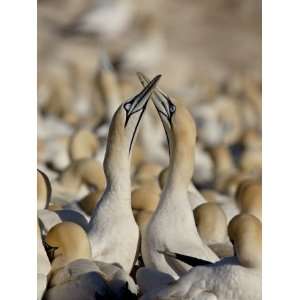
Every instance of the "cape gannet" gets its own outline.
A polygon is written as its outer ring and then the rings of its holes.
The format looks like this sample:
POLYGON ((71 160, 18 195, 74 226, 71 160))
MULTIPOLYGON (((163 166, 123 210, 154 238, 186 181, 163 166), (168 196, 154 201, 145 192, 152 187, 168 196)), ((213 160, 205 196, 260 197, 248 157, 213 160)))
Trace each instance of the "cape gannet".
POLYGON ((161 77, 159 74, 137 95, 120 105, 113 117, 110 126, 106 151, 104 162, 104 171, 106 176, 107 184, 101 200, 98 204, 92 216, 89 224, 88 235, 91 242, 92 254, 94 259, 108 263, 115 263, 120 265, 125 271, 129 273, 133 266, 136 256, 139 237, 139 230, 134 218, 131 206, 131 189, 130 166, 130 159, 132 150, 139 125, 147 104, 152 92, 161 77))
POLYGON ((249 179, 241 182, 237 190, 236 195, 236 199, 237 205, 240 209, 242 213, 246 213, 254 215, 256 217, 261 220, 262 210, 262 187, 260 183, 256 180, 254 179, 249 179))
MULTIPOLYGON (((201 239, 198 234, 188 196, 188 188, 192 177, 194 164, 194 152, 196 140, 196 130, 195 123, 187 109, 180 102, 176 107, 166 94, 157 89, 153 93, 152 98, 160 117, 164 127, 169 145, 170 157, 169 176, 161 195, 159 204, 148 225, 142 243, 142 256, 146 266, 171 275, 175 278, 189 270, 190 266, 168 258, 159 251, 174 249, 178 252, 185 254, 190 255, 214 262, 218 259, 217 255, 206 246, 201 239)), ((145 76, 139 74, 140 80, 144 86, 150 81, 145 76)))
POLYGON ((216 203, 211 202, 209 203, 205 203, 201 205, 194 209, 195 220, 199 234, 202 239, 220 258, 233 255, 233 248, 229 240, 227 233, 227 221, 226 216, 220 205, 216 203))
POLYGON ((44 243, 46 247, 48 256, 51 261, 51 272, 49 275, 48 289, 45 295, 44 299, 54 299, 58 300, 75 299, 112 299, 122 299, 126 293, 127 286, 132 286, 136 289, 133 280, 121 269, 115 266, 93 261, 91 257, 91 247, 86 232, 79 226, 71 222, 64 222, 57 225, 50 230, 45 239, 44 243))

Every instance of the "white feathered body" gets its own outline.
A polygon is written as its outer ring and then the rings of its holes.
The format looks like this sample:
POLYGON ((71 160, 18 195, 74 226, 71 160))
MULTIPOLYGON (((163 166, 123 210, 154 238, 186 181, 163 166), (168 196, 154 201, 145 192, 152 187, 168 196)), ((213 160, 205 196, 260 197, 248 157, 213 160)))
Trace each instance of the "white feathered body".
POLYGON ((218 260, 218 257, 203 243, 198 234, 196 227, 192 210, 188 198, 187 192, 171 189, 162 193, 160 203, 149 224, 146 231, 145 237, 142 241, 142 255, 146 266, 171 275, 175 278, 189 270, 191 267, 176 260, 165 258, 164 254, 160 254, 157 250, 163 251, 167 250, 195 257, 214 262, 218 260))
POLYGON ((89 224, 88 235, 91 243, 93 259, 109 263, 116 263, 122 266, 126 272, 130 272, 133 266, 136 256, 137 248, 139 237, 139 230, 133 216, 130 199, 121 199, 127 196, 126 195, 110 189, 105 191, 102 199, 98 204, 89 224))
POLYGON ((252 269, 246 268, 234 262, 235 258, 228 258, 219 262, 212 266, 199 266, 194 268, 184 275, 177 281, 162 289, 157 293, 151 293, 145 294, 142 298, 143 300, 158 299, 207 299, 230 300, 261 300, 261 270, 257 269, 252 269), (226 263, 232 259, 233 263, 226 263))

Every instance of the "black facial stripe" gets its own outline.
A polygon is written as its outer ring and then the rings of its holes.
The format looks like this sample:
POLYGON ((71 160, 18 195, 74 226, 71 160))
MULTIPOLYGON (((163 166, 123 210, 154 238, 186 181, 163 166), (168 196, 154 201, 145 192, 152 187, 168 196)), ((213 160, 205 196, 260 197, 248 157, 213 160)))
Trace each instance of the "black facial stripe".
POLYGON ((128 111, 126 111, 126 118, 124 128, 126 128, 128 122, 131 116, 140 111, 145 108, 143 107, 138 110, 133 112, 134 113, 128 114, 128 111))
POLYGON ((163 123, 163 127, 166 135, 168 145, 169 157, 171 153, 170 152, 170 144, 169 137, 167 131, 163 122, 161 123, 163 123))
POLYGON ((171 123, 171 127, 172 125, 171 120, 169 119, 167 115, 158 109, 155 103, 154 102, 155 107, 157 110, 159 114, 159 116, 162 122, 163 126, 166 136, 168 145, 169 155, 170 157, 170 143, 169 138, 164 122, 163 122, 161 114, 165 116, 169 121, 171 123))
MULTIPOLYGON (((167 115, 168 114, 164 112, 159 109, 155 103, 156 102, 153 102, 155 107, 159 114, 160 117, 161 114, 165 116, 170 123, 171 123, 171 117, 167 115)), ((166 111, 167 113, 168 111, 168 110, 165 105, 163 101, 159 100, 162 105, 166 111)))
MULTIPOLYGON (((174 106, 175 108, 176 109, 176 106, 170 101, 169 97, 162 92, 161 91, 161 95, 167 100, 169 107, 169 108, 174 106)), ((169 119, 171 124, 171 119, 174 114, 176 110, 175 109, 175 111, 172 112, 172 111, 166 109, 164 102, 161 101, 161 102, 166 110, 167 112, 168 110, 170 114, 169 119)))
POLYGON ((167 114, 158 109, 156 110, 159 112, 159 116, 160 114, 164 115, 170 122, 170 120, 167 114))
POLYGON ((167 117, 169 120, 169 116, 167 114, 168 110, 169 111, 164 102, 161 101, 161 103, 163 106, 166 112, 167 113, 164 113, 167 117))
POLYGON ((125 128, 128 122, 130 117, 133 113, 131 115, 130 111, 132 110, 133 111, 136 106, 132 108, 132 105, 140 95, 139 94, 135 96, 134 96, 132 100, 123 104, 123 107, 126 113, 126 119, 124 128, 125 128), (130 103, 131 105, 129 109, 126 108, 127 103, 128 104, 130 103))
POLYGON ((129 155, 132 147, 132 146, 135 135, 140 122, 143 114, 144 114, 146 106, 137 111, 143 110, 142 111, 140 115, 134 130, 130 143, 129 152, 129 155))

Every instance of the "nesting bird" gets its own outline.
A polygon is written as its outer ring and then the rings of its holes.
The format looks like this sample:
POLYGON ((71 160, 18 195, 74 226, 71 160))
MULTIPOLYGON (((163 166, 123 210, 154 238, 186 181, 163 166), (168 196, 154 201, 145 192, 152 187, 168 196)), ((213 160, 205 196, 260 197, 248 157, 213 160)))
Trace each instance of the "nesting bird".
POLYGON ((98 190, 103 191, 106 185, 106 181, 103 169, 101 165, 97 160, 89 158, 83 158, 74 161, 60 174, 58 179, 53 183, 53 197, 61 199, 65 202, 73 202, 88 194, 90 190, 98 190))
POLYGON ((198 231, 203 240, 208 244, 223 242, 225 238, 227 230, 227 224, 226 217, 224 213, 220 207, 215 203, 206 203, 197 207, 194 211, 195 219, 198 231))
POLYGON ((236 200, 237 204, 240 209, 241 212, 244 213, 250 214, 256 217, 261 220, 262 212, 262 187, 260 183, 256 180, 254 179, 249 179, 241 182, 237 190, 236 195, 236 200))
POLYGON ((99 147, 99 142, 96 136, 90 131, 85 129, 81 129, 72 135, 69 145, 69 154, 72 161, 82 159, 91 158, 95 157, 96 154, 99 147))
POLYGON ((86 233, 81 227, 71 222, 63 222, 53 227, 48 233, 45 240, 48 256, 51 262, 51 271, 48 285, 48 289, 45 295, 45 299, 55 299, 59 300, 72 299, 98 299, 98 297, 103 297, 100 299, 118 299, 122 294, 122 290, 120 287, 116 288, 116 284, 112 281, 118 281, 125 286, 129 283, 125 280, 130 280, 130 285, 134 285, 131 278, 119 269, 119 276, 116 272, 115 267, 108 268, 107 266, 102 266, 102 262, 96 262, 92 260, 90 243, 86 233))
POLYGON ((201 205, 194 209, 195 220, 199 234, 202 239, 220 258, 233 255, 233 251, 232 246, 229 241, 227 233, 227 219, 225 214, 221 207, 218 203, 211 202, 209 203, 205 203, 201 205))

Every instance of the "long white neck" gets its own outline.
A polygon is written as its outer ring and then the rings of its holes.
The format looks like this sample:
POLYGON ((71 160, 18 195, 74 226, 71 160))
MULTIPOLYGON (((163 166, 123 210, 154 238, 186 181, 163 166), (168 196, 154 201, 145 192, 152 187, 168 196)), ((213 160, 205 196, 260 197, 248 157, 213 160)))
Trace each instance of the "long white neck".
MULTIPOLYGON (((104 195, 109 195, 113 194, 114 195, 113 199, 109 200, 115 202, 122 202, 127 201, 130 205, 131 195, 131 189, 130 166, 130 157, 127 151, 119 151, 112 156, 106 154, 104 161, 104 171, 106 176, 107 184, 106 189, 104 195)), ((104 196, 103 201, 107 201, 104 196)))
POLYGON ((99 204, 96 208, 96 214, 102 204, 106 203, 114 209, 118 209, 119 205, 124 206, 131 207, 131 190, 130 167, 130 156, 128 142, 124 135, 116 134, 115 128, 111 128, 109 134, 105 156, 103 165, 107 183, 105 191, 99 204))
POLYGON ((194 148, 181 142, 175 140, 173 149, 172 149, 170 157, 170 170, 169 175, 166 186, 166 190, 172 186, 172 188, 183 189, 186 191, 191 181, 194 169, 194 162, 195 152, 194 148))
POLYGON ((108 218, 113 218, 113 215, 122 212, 122 214, 132 214, 131 205, 131 191, 130 168, 130 159, 128 142, 125 136, 117 133, 116 126, 111 126, 109 131, 104 161, 103 165, 107 183, 106 188, 92 215, 89 225, 89 235, 97 234, 99 227, 103 229, 103 226, 110 226, 108 218))
MULTIPOLYGON (((175 196, 171 199, 178 199, 179 202, 184 200, 179 198, 184 194, 187 194, 187 190, 190 183, 193 172, 194 166, 194 146, 192 145, 186 144, 182 141, 177 142, 175 138, 173 146, 171 150, 169 172, 169 174, 164 191, 165 196, 171 194, 175 196), (176 197, 177 194, 180 197, 176 197)), ((168 199, 171 197, 166 197, 164 198, 168 199)))

